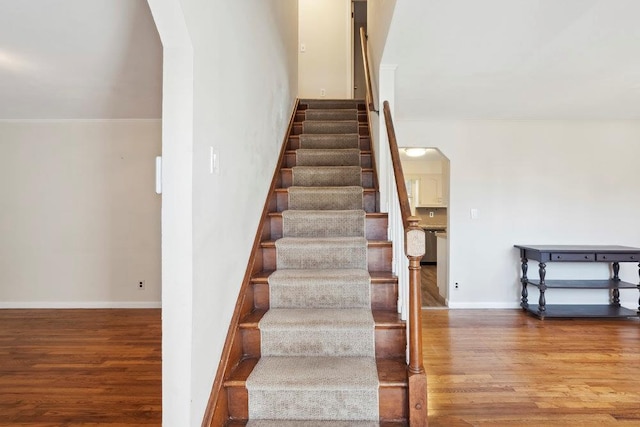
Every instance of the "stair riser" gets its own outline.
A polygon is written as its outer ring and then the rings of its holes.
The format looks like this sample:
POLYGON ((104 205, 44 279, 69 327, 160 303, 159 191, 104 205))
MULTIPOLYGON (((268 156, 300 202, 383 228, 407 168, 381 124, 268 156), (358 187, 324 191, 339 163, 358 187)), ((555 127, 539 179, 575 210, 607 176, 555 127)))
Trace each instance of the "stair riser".
POLYGON ((362 100, 334 100, 302 99, 298 107, 298 111, 303 111, 310 108, 317 109, 339 109, 343 108, 348 109, 357 109, 361 113, 366 113, 366 103, 362 100))
POLYGON ((408 394, 407 387, 399 386, 394 386, 390 387, 379 387, 379 399, 380 405, 379 410, 381 421, 399 421, 408 419, 408 412, 407 414, 408 402, 407 398, 408 394))
MULTIPOLYGON (((406 419, 406 415, 403 409, 407 407, 407 401, 406 399, 407 391, 406 387, 398 386, 393 386, 389 387, 379 387, 379 393, 380 403, 379 414, 380 422, 406 419)), ((248 392, 245 386, 238 385, 226 387, 228 395, 230 417, 236 419, 248 419, 248 392)))
MULTIPOLYGON (((280 179, 279 188, 287 188, 293 186, 292 169, 281 169, 280 174, 280 179)), ((370 170, 363 170, 361 183, 363 188, 373 188, 373 172, 370 170)))
MULTIPOLYGON (((359 142, 359 146, 360 150, 365 151, 371 151, 371 147, 370 138, 367 136, 360 135, 359 142)), ((295 150, 300 148, 299 140, 299 136, 290 136, 288 141, 287 150, 295 150)))
MULTIPOLYGON (((402 357, 405 355, 406 341, 406 332, 404 328, 382 329, 378 327, 375 331, 375 349, 377 358, 389 358, 402 357)), ((242 329, 242 334, 243 350, 245 357, 260 357, 261 353, 261 345, 260 347, 261 337, 260 331, 257 327, 250 329, 242 329)))
MULTIPOLYGON (((360 123, 358 127, 358 134, 361 136, 369 136, 369 129, 366 123, 360 123)), ((303 133, 303 127, 302 123, 294 123, 291 135, 299 135, 303 133)))
MULTIPOLYGON (((371 213, 376 212, 376 193, 373 191, 366 191, 363 193, 364 203, 364 208, 365 212, 371 213)), ((276 196, 276 206, 277 212, 281 212, 288 209, 288 193, 285 191, 277 191, 276 196)))
MULTIPOLYGON (((296 156, 295 152, 293 153, 286 153, 285 158, 284 167, 289 168, 296 166, 296 156)), ((372 168, 371 158, 371 154, 367 153, 362 153, 361 156, 360 166, 364 168, 372 168)))
MULTIPOLYGON (((383 247, 369 247, 367 252, 368 262, 368 271, 391 271, 391 266, 392 250, 390 244, 383 247)), ((263 267, 266 270, 276 270, 276 251, 275 247, 262 247, 263 267)))
MULTIPOLYGON (((295 123, 298 124, 303 121, 306 120, 306 109, 300 109, 296 112, 295 117, 295 123)), ((364 123, 366 124, 367 120, 367 115, 365 111, 358 111, 357 117, 359 122, 364 123)))
MULTIPOLYGON (((398 296, 396 283, 377 283, 371 285, 371 305, 373 310, 395 310, 397 306, 397 300, 398 296)), ((270 307, 269 302, 269 285, 266 283, 253 283, 254 295, 254 307, 257 309, 262 309, 266 310, 270 307)))
MULTIPOLYGON (((374 217, 372 218, 366 218, 365 223, 365 237, 370 240, 387 240, 387 233, 388 221, 386 217, 374 217)), ((272 216, 270 219, 271 240, 275 240, 283 237, 282 232, 282 216, 272 216)))

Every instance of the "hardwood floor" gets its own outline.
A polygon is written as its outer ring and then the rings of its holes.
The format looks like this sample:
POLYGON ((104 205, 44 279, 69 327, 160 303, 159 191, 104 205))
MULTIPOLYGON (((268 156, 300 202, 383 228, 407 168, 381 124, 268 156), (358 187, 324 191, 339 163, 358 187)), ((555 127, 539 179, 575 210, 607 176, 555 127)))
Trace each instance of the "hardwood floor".
POLYGON ((428 381, 429 427, 444 426, 640 426, 640 322, 636 320, 538 320, 518 310, 423 310, 423 349, 428 381))
POLYGON ((0 426, 34 425, 41 426, 110 425, 161 425, 161 327, 160 310, 146 309, 142 310, 0 310, 0 426))
MULTIPOLYGON (((640 324, 637 320, 538 320, 518 310, 423 310, 423 343, 429 393, 429 426, 640 426, 640 324)), ((0 426, 76 426, 88 424, 106 426, 161 425, 160 310, 0 310, 0 426)))
POLYGON ((439 294, 437 283, 437 265, 421 265, 421 279, 422 301, 422 308, 445 307, 444 299, 439 294))

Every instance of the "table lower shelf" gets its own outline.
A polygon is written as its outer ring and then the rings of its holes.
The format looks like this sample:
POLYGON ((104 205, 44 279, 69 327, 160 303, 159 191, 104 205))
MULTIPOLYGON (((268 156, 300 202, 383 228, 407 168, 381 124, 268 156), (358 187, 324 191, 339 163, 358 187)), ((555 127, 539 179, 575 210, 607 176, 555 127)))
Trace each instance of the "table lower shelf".
POLYGON ((637 311, 618 306, 610 305, 594 305, 570 304, 566 305, 552 304, 545 305, 545 312, 539 312, 537 304, 530 304, 523 309, 539 318, 617 318, 640 317, 640 313, 637 311))

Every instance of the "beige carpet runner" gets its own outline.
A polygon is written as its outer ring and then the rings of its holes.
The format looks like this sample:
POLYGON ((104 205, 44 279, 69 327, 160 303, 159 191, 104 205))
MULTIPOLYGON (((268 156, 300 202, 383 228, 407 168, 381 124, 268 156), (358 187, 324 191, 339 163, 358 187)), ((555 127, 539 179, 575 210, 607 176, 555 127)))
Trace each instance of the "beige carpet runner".
POLYGON ((261 358, 247 380, 249 396, 249 427, 372 427, 378 425, 378 376, 375 358, 374 322, 371 310, 370 278, 368 265, 357 115, 354 102, 312 101, 307 111, 292 173, 292 185, 289 189, 288 210, 282 213, 283 237, 275 242, 277 270, 269 276, 270 307, 259 323, 261 335, 261 358))
POLYGON ((351 134, 301 134, 299 137, 299 144, 301 149, 347 149, 351 148, 360 149, 360 144, 358 133, 353 133, 351 134))

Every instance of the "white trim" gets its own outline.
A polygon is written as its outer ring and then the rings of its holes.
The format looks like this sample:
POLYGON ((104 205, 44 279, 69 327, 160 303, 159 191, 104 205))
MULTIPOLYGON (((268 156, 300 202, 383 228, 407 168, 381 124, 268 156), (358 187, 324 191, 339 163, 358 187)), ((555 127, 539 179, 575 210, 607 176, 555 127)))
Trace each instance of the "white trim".
POLYGON ((447 304, 450 309, 516 309, 520 308, 519 302, 451 302, 447 300, 447 304))
POLYGON ((160 301, 143 301, 139 302, 133 301, 77 301, 67 302, 53 301, 49 302, 43 301, 18 301, 16 302, 0 302, 0 309, 152 309, 161 308, 162 305, 160 301))

